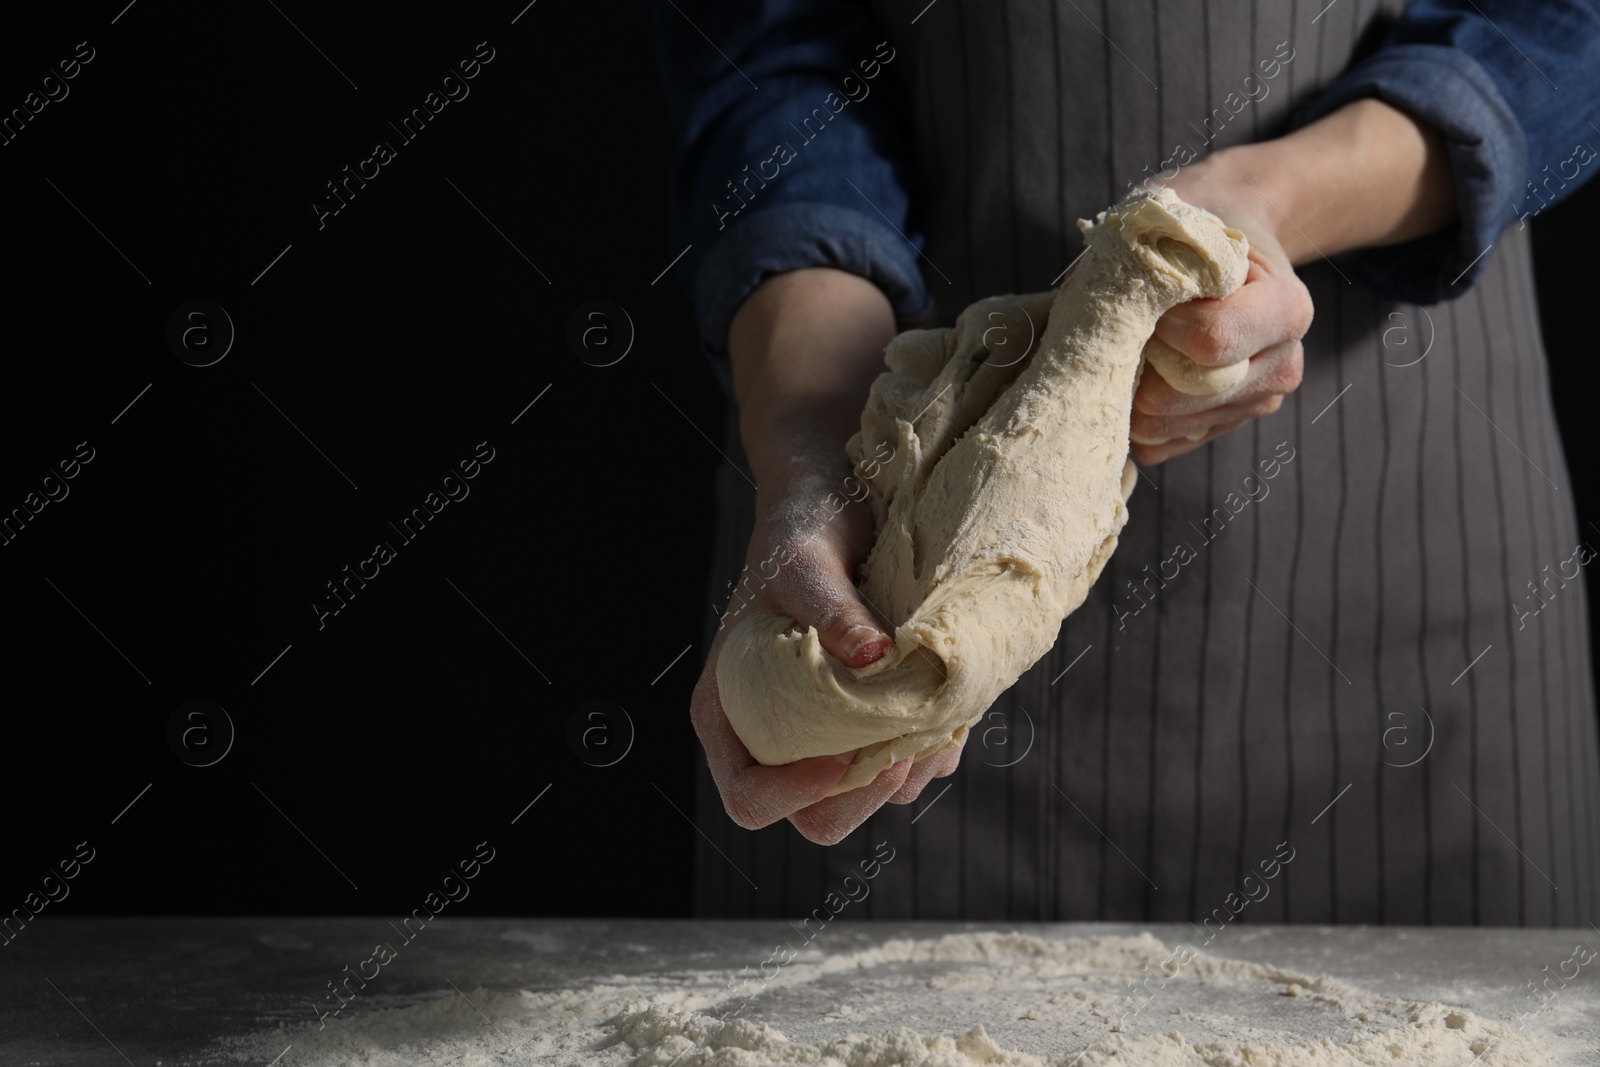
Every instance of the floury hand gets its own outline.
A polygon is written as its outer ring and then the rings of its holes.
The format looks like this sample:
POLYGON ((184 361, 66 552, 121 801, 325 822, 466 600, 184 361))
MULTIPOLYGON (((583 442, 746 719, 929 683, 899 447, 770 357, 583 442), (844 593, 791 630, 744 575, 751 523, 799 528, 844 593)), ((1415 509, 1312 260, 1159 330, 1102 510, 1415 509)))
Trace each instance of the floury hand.
MULTIPOLYGON (((774 612, 816 628, 823 648, 849 667, 864 667, 880 659, 893 642, 880 620, 855 589, 855 572, 870 548, 874 528, 869 510, 851 497, 852 473, 844 451, 896 323, 886 297, 864 278, 831 269, 808 269, 774 276, 759 287, 736 315, 729 340, 745 450, 758 483, 756 525, 747 555, 747 573, 760 578, 738 584, 742 595, 727 610, 774 612)), ((856 753, 821 756, 779 766, 759 765, 728 722, 717 688, 716 665, 728 628, 719 631, 691 702, 691 717, 730 818, 751 830, 788 818, 808 840, 828 845, 840 841, 885 803, 911 803, 933 778, 954 772, 960 751, 952 749, 916 764, 905 758, 862 788, 828 798, 856 753)))

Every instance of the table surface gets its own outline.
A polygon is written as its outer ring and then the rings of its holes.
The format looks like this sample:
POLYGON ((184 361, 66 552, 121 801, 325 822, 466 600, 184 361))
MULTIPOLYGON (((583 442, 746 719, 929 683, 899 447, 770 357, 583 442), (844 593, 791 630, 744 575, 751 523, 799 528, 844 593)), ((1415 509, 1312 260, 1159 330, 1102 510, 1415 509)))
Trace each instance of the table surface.
MULTIPOLYGON (((40 917, 0 951, 0 1064, 45 1067, 128 1063, 140 1067, 202 1061, 217 1039, 312 1020, 311 1003, 343 965, 367 957, 376 941, 395 938, 386 918, 95 918, 54 920, 40 917)), ((451 993, 451 985, 504 991, 564 988, 598 975, 643 975, 684 968, 740 970, 792 929, 784 921, 507 920, 439 918, 383 971, 384 1000, 451 993)), ((1553 975, 1579 942, 1600 946, 1593 930, 1279 926, 1240 925, 1208 945, 1207 953, 1331 976, 1381 995, 1457 1004, 1489 1017, 1509 1018, 1532 1005, 1528 984, 1553 975)), ((1017 930, 1047 938, 1131 935, 1147 930, 1170 944, 1197 940, 1185 924, 840 923, 829 929, 829 952, 859 951, 895 937, 930 937, 961 930, 1017 930)), ((1600 960, 1582 969, 1560 993, 1562 1029, 1595 1053, 1583 1062, 1600 1063, 1600 960)))

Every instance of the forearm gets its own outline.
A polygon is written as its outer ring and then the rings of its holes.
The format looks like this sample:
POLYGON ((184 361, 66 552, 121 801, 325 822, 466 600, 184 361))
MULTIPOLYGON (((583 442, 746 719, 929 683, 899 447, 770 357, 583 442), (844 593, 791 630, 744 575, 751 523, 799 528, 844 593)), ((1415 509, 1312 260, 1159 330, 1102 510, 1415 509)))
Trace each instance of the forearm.
POLYGON ((728 344, 744 449, 763 493, 786 485, 795 468, 837 463, 846 467, 844 445, 856 429, 872 381, 883 368, 883 350, 896 331, 895 317, 887 297, 872 283, 856 275, 828 268, 809 268, 776 275, 763 282, 741 306, 730 325, 728 344))
POLYGON ((1441 229, 1456 220, 1455 192, 1444 140, 1439 132, 1380 100, 1362 99, 1282 138, 1220 151, 1187 169, 1172 183, 1181 196, 1204 199, 1207 189, 1228 186, 1254 193, 1259 223, 1271 229, 1294 264, 1302 264, 1350 250, 1397 244, 1441 229))

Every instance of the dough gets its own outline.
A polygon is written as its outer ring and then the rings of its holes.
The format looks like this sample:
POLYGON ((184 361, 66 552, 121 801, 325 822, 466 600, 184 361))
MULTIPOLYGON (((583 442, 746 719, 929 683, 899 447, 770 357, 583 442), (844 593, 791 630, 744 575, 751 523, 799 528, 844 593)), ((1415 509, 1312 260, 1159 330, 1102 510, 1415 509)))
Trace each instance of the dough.
POLYGON ((1138 192, 1081 226, 1089 249, 1059 293, 982 299, 964 311, 954 328, 908 332, 895 337, 848 450, 869 490, 878 533, 859 585, 863 597, 891 627, 896 643, 881 660, 852 670, 824 651, 814 627, 801 632, 792 618, 755 612, 731 626, 716 669, 722 704, 734 729, 758 761, 771 766, 813 756, 861 750, 832 793, 858 788, 907 755, 922 758, 959 741, 999 695, 1053 646, 1063 619, 1081 604, 1116 545, 1134 478, 1127 458, 1132 397, 1156 321, 1170 306, 1199 297, 1225 297, 1242 283, 1248 268, 1244 236, 1167 190, 1138 192), (1037 330, 1027 358, 997 354, 1016 351, 1019 308, 1037 330))

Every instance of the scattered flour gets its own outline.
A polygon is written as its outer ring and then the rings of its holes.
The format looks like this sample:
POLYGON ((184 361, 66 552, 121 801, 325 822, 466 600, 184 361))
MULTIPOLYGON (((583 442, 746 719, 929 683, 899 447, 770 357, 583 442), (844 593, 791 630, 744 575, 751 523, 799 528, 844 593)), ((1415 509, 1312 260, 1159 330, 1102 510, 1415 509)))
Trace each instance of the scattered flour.
POLYGON ((829 956, 807 952, 769 979, 730 996, 727 971, 677 971, 646 976, 597 978, 581 989, 505 992, 475 989, 329 1021, 328 1026, 280 1027, 222 1043, 214 1060, 264 1065, 284 1053, 279 1067, 505 1067, 540 1064, 606 1067, 979 1067, 1336 1067, 1383 1064, 1502 1067, 1568 1062, 1555 1038, 1480 1017, 1466 1008, 1380 997, 1326 977, 1289 973, 1267 965, 1196 954, 1179 970, 1168 947, 1151 935, 1054 940, 1017 933, 971 932, 930 939, 895 939, 868 950, 829 956))

